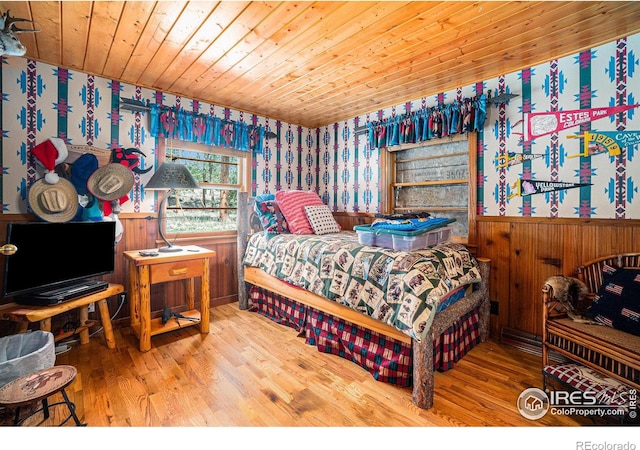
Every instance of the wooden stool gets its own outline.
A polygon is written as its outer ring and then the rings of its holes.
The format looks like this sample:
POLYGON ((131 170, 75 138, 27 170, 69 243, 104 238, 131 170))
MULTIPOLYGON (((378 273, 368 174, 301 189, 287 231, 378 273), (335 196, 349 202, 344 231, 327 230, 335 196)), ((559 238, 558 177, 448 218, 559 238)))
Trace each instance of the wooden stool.
POLYGON ((74 419, 76 426, 87 426, 80 422, 75 412, 75 406, 69 399, 64 389, 76 379, 77 371, 75 367, 68 365, 59 365, 27 374, 8 383, 0 388, 0 406, 16 409, 13 426, 20 426, 26 419, 43 410, 45 420, 50 417, 49 407, 59 405, 66 404, 70 414, 59 426, 64 425, 70 418, 74 419), (21 419, 20 414, 20 407, 35 403, 42 401, 42 408, 37 409, 21 419), (59 392, 63 395, 64 401, 51 404, 48 403, 48 398, 59 392))

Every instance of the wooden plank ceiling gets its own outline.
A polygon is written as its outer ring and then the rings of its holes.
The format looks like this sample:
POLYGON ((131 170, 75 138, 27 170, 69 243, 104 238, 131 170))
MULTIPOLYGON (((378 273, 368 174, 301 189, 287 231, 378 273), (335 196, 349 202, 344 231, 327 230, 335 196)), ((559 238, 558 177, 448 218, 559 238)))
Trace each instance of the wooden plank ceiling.
POLYGON ((440 1, 436 2, 364 1, 327 2, 153 1, 0 1, 0 12, 10 10, 12 16, 35 20, 39 33, 20 33, 29 58, 88 73, 313 128, 349 119, 364 113, 496 77, 640 32, 640 2, 554 2, 440 1))

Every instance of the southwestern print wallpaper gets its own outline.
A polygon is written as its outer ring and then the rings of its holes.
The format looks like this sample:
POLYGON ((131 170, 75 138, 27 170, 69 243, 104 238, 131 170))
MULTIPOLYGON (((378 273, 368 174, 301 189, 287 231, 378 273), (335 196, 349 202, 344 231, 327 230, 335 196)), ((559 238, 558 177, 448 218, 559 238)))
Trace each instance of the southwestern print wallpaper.
MULTIPOLYGON (((253 188, 260 190, 275 190, 277 186, 294 189, 302 186, 308 189, 315 185, 311 169, 315 153, 311 130, 290 124, 139 87, 18 57, 3 57, 0 84, 2 91, 1 115, 2 121, 2 138, 0 158, 3 173, 0 199, 3 213, 27 213, 27 189, 39 178, 43 176, 43 170, 30 153, 31 148, 52 137, 61 137, 70 145, 90 145, 101 149, 136 148, 145 156, 139 155, 141 172, 150 166, 156 166, 156 139, 150 135, 149 112, 133 112, 120 108, 120 98, 124 98, 183 109, 239 122, 261 125, 267 130, 277 134, 275 139, 265 139, 262 154, 256 156, 252 174, 257 183, 253 188)), ((155 210, 155 193, 144 191, 144 184, 154 174, 152 170, 142 174, 135 174, 135 183, 128 200, 122 206, 123 212, 146 212, 155 210)))
POLYGON ((378 150, 367 145, 366 134, 355 135, 355 130, 374 122, 457 102, 491 92, 495 98, 499 93, 517 94, 507 102, 495 105, 488 102, 483 130, 478 134, 478 215, 491 216, 640 219, 640 194, 637 187, 640 182, 640 34, 628 38, 530 68, 429 97, 406 102, 390 108, 365 114, 343 122, 329 125, 318 130, 318 187, 320 193, 336 211, 357 211, 376 212, 380 201, 380 190, 378 184, 378 150), (581 111, 565 120, 581 117, 590 109, 595 111, 596 120, 531 139, 525 140, 526 117, 536 112, 581 111), (598 150, 607 137, 615 136, 620 147, 619 153, 598 150), (617 114, 600 114, 620 105, 637 105, 617 114), (588 153, 585 157, 585 133, 589 133, 588 153))
MULTIPOLYGON (((315 189, 334 211, 377 212, 382 194, 379 180, 378 147, 372 146, 365 131, 368 124, 425 111, 479 97, 504 93, 517 95, 502 103, 487 102, 483 125, 478 135, 478 214, 490 216, 640 219, 638 140, 640 131, 640 34, 493 79, 419 99, 400 99, 397 105, 316 129, 301 126, 101 78, 19 57, 2 57, 0 115, 2 122, 0 201, 3 213, 27 213, 26 190, 43 174, 29 150, 51 137, 62 137, 70 144, 85 144, 106 149, 135 147, 144 154, 139 163, 142 168, 156 165, 156 141, 149 133, 149 113, 120 110, 120 97, 188 109, 192 111, 261 126, 278 137, 265 140, 262 153, 254 154, 252 195, 283 189, 315 189)), ((154 211, 156 198, 143 190, 153 171, 135 175, 135 183, 122 212, 154 211)))

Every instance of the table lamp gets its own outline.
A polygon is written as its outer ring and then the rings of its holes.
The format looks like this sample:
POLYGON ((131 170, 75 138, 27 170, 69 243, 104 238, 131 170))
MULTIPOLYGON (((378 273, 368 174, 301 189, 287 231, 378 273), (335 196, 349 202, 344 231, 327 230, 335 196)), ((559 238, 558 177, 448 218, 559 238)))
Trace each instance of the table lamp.
POLYGON ((145 190, 166 190, 168 191, 160 203, 158 213, 158 231, 161 238, 167 245, 158 249, 159 252, 174 252, 181 251, 183 248, 175 246, 166 239, 162 229, 163 214, 165 203, 173 190, 184 189, 200 189, 200 186, 189 171, 187 167, 181 164, 173 162, 163 162, 155 172, 147 184, 144 186, 145 190))

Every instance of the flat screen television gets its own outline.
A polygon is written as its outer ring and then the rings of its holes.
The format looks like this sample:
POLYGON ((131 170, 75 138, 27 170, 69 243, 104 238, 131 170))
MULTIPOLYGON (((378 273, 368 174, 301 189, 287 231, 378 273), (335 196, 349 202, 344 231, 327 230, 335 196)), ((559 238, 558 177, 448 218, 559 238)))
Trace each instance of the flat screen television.
POLYGON ((60 223, 40 222, 8 223, 6 242, 17 246, 17 251, 12 255, 4 257, 3 297, 18 297, 41 293, 56 287, 63 287, 85 280, 114 272, 115 262, 115 222, 72 222, 60 223))

